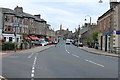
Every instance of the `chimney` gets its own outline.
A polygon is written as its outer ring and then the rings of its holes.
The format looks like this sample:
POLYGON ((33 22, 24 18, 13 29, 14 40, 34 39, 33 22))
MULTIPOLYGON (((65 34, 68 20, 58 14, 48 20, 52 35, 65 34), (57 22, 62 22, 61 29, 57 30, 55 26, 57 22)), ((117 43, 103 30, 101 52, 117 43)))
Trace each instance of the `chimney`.
POLYGON ((14 8, 14 11, 18 13, 23 13, 23 8, 22 7, 18 7, 18 6, 14 8))
POLYGON ((110 0, 110 8, 114 8, 119 2, 116 1, 118 0, 110 0))
POLYGON ((41 15, 39 14, 37 15, 33 15, 40 19, 41 17, 41 15))

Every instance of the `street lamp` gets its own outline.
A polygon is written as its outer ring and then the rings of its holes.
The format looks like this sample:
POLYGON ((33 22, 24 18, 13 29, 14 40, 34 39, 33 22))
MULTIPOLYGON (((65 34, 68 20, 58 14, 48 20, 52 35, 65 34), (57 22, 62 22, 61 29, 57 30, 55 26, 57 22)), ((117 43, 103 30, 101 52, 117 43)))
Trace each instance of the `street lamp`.
POLYGON ((104 1, 100 0, 99 3, 104 3, 102 2, 104 1))
POLYGON ((87 15, 85 17, 85 22, 87 20, 86 17, 89 17, 90 19, 90 27, 91 25, 91 16, 87 15))
POLYGON ((19 22, 17 23, 13 23, 13 25, 15 29, 14 35, 15 37, 15 43, 14 48, 15 46, 15 51, 16 53, 16 48, 17 44, 16 46, 17 42, 16 38, 17 34, 16 31, 16 27, 19 27, 19 22))
POLYGON ((80 25, 78 25, 78 43, 80 38, 81 37, 80 32, 80 25))

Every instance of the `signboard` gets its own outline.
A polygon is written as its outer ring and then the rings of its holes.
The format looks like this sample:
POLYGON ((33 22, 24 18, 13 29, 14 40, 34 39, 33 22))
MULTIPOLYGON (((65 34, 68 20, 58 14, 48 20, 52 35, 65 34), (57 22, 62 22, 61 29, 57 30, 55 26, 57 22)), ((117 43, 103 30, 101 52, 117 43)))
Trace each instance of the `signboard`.
POLYGON ((102 33, 99 33, 98 36, 102 36, 102 33))
POLYGON ((120 31, 116 31, 116 34, 119 35, 120 35, 120 31))
POLYGON ((103 35, 108 35, 112 34, 113 31, 111 30, 107 32, 103 32, 103 35))
POLYGON ((13 26, 19 26, 18 23, 13 23, 13 26))

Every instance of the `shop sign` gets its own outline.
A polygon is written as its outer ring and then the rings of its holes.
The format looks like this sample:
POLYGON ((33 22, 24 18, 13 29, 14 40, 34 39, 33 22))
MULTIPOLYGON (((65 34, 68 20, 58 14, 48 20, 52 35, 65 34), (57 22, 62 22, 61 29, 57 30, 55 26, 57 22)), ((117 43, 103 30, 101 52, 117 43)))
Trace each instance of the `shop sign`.
POLYGON ((120 31, 116 31, 116 34, 119 35, 120 35, 120 31))

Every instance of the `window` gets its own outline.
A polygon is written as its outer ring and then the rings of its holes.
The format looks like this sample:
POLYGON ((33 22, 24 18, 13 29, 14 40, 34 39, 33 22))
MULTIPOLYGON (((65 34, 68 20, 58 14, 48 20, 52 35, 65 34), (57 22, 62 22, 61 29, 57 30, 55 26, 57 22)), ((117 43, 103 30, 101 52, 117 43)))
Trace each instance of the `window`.
POLYGON ((24 20, 24 25, 28 25, 28 19, 26 17, 24 20))
POLYGON ((102 25, 100 21, 100 30, 102 30, 102 25))
POLYGON ((12 15, 12 21, 10 22, 14 22, 14 17, 12 15))
POLYGON ((9 42, 12 42, 12 37, 9 37, 9 42))
POLYGON ((19 38, 17 38, 17 42, 19 42, 19 38))
POLYGON ((8 31, 11 31, 11 26, 8 26, 8 31))
POLYGON ((6 41, 6 37, 4 37, 5 42, 6 41))
POLYGON ((12 27, 12 31, 15 32, 15 27, 12 27))
POLYGON ((5 24, 4 29, 4 31, 7 31, 7 26, 5 24))
POLYGON ((111 22, 110 17, 108 17, 108 28, 110 28, 110 24, 111 22))
POLYGON ((106 20, 104 20, 104 31, 106 28, 106 20))

